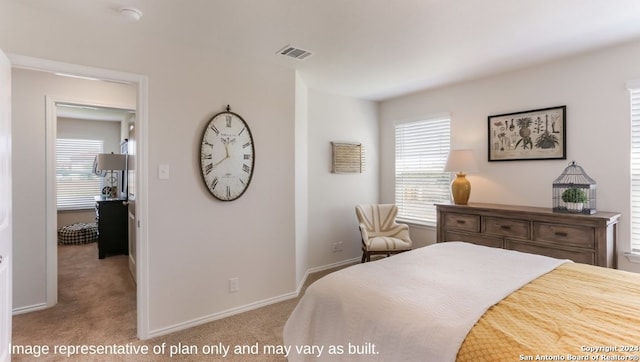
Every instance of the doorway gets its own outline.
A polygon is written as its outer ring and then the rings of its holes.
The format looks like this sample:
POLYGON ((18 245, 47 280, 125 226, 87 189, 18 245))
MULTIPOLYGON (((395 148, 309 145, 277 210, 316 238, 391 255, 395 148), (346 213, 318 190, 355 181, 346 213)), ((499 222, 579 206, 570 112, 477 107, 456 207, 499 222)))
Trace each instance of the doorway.
MULTIPOLYGON (((14 68, 87 77, 97 80, 132 84, 137 90, 135 127, 137 136, 135 151, 137 155, 136 199, 135 214, 138 220, 135 225, 135 234, 137 254, 135 272, 137 282, 136 286, 137 302, 137 334, 140 339, 147 339, 149 334, 148 317, 148 275, 146 275, 147 255, 147 234, 146 223, 140 221, 146 219, 147 213, 147 133, 147 76, 114 71, 15 55, 9 55, 14 68)), ((58 293, 57 286, 57 215, 54 182, 46 182, 46 263, 46 306, 55 305, 58 293)), ((77 99, 57 99, 53 97, 47 97, 46 104, 46 144, 48 148, 55 143, 56 131, 55 126, 56 112, 56 104, 63 101, 69 103, 83 103, 77 99)), ((54 153, 49 150, 46 154, 47 176, 48 181, 56 176, 51 165, 55 165, 54 153)))
MULTIPOLYGON (((133 149, 129 153, 129 146, 135 144, 134 128, 135 122, 135 109, 86 103, 68 103, 54 101, 56 113, 56 166, 55 176, 56 188, 58 244, 58 283, 60 284, 61 269, 66 266, 59 264, 67 259, 59 257, 62 250, 69 256, 68 246, 72 249, 77 245, 91 244, 95 247, 100 237, 104 241, 108 235, 99 234, 96 202, 99 198, 111 201, 99 201, 113 212, 112 219, 106 220, 100 224, 104 230, 113 231, 113 236, 120 235, 115 245, 123 245, 117 249, 118 253, 129 252, 119 259, 128 260, 127 268, 135 282, 135 263, 135 221, 127 220, 136 214, 129 210, 129 201, 135 202, 134 188, 128 188, 128 183, 135 184, 135 154, 133 149), (127 156, 122 160, 122 171, 96 172, 98 154, 122 154, 127 156), (113 217, 130 221, 125 223, 116 223, 113 217), (59 233, 62 226, 67 232, 59 233)), ((105 244, 102 244, 103 253, 90 253, 88 257, 104 257, 105 244)), ((133 105, 135 103, 135 93, 131 93, 133 105)), ((59 288, 58 298, 63 290, 59 288)))

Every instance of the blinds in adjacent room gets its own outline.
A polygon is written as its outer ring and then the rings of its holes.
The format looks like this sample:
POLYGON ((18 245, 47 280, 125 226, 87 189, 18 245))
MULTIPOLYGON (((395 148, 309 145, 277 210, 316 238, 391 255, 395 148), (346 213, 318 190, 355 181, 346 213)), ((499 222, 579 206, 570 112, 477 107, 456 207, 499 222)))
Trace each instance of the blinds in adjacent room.
POLYGON ((631 162, 630 166, 631 180, 631 248, 633 252, 640 253, 640 80, 631 81, 627 84, 630 92, 631 138, 631 162))
POLYGON ((93 173, 93 165, 96 155, 103 152, 103 140, 67 139, 56 139, 56 175, 57 209, 62 210, 87 209, 94 208, 94 196, 99 195, 101 188, 101 178, 93 173))
POLYGON ((395 201, 399 210, 398 218, 404 221, 434 226, 436 225, 436 212, 435 203, 446 202, 450 201, 450 174, 443 171, 445 166, 450 148, 450 120, 448 116, 413 122, 396 124, 395 129, 396 152, 395 157, 395 201))

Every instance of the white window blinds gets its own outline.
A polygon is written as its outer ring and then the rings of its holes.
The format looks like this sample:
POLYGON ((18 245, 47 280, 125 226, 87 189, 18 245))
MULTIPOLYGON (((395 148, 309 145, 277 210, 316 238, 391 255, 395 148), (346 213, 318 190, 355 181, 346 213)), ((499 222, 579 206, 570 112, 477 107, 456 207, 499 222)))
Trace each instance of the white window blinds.
POLYGON ((95 203, 94 196, 99 195, 101 188, 101 178, 93 173, 93 165, 96 155, 103 152, 103 140, 68 139, 56 139, 56 176, 57 210, 89 209, 93 208, 95 203))
POLYGON ((630 166, 631 180, 631 248, 633 252, 640 253, 640 81, 628 83, 630 94, 630 101, 631 107, 630 111, 631 117, 631 164, 630 166))
POLYGON ((443 171, 450 148, 450 120, 447 116, 421 121, 395 125, 396 156, 395 163, 395 202, 399 209, 398 218, 408 222, 413 222, 432 226, 436 226, 436 210, 434 203, 448 202, 450 198, 450 174, 443 171))

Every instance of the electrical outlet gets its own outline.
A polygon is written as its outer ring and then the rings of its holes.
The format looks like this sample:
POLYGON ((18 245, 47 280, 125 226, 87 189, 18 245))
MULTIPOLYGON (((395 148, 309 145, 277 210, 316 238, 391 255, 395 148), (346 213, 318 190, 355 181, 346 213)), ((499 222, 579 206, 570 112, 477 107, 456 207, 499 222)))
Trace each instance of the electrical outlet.
POLYGON ((342 241, 338 241, 333 243, 333 252, 339 252, 343 251, 343 243, 342 241))
POLYGON ((234 292, 238 292, 240 287, 239 283, 239 279, 240 278, 237 277, 229 279, 229 292, 234 293, 234 292))

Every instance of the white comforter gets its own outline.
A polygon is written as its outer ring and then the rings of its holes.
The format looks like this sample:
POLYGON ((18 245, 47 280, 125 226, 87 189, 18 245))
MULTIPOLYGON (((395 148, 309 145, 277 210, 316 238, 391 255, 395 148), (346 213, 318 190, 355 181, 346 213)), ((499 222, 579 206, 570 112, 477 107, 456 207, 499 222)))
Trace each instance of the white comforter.
POLYGON ((457 352, 468 332, 487 309, 532 280, 550 271, 566 261, 540 256, 458 242, 448 242, 433 245, 396 255, 386 259, 350 267, 328 275, 310 286, 286 323, 284 330, 284 344, 291 347, 289 361, 319 360, 336 361, 370 361, 374 360, 395 361, 455 361, 457 352))

